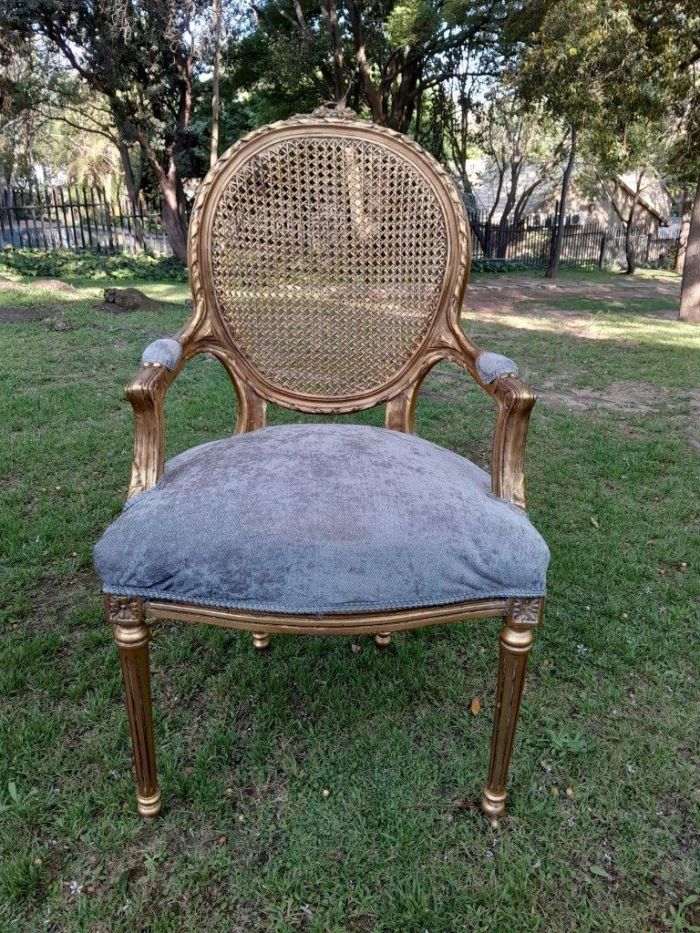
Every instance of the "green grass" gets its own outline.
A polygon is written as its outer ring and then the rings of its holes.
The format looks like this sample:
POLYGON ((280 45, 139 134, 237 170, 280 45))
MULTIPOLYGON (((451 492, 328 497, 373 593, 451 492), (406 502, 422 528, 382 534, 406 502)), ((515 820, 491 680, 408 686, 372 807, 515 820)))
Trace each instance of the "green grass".
MULTIPOLYGON (((533 652, 512 771, 509 814, 495 832, 475 809, 488 761, 498 628, 490 621, 398 635, 385 653, 367 639, 276 639, 266 657, 255 653, 249 636, 184 625, 156 625, 152 656, 157 749, 165 804, 161 819, 147 827, 136 816, 118 664, 91 564, 91 546, 122 506, 129 470, 133 425, 122 391, 146 343, 181 326, 185 310, 111 315, 93 309, 101 289, 85 279, 76 294, 0 291, 0 308, 49 308, 54 316, 28 323, 0 324, 3 444, 0 450, 0 625, 0 930, 409 931, 629 931, 698 929, 698 853, 698 598, 700 591, 697 424, 700 328, 666 319, 665 301, 639 308, 561 298, 556 306, 592 323, 583 333, 531 301, 487 322, 470 312, 467 323, 481 344, 514 357, 533 386, 550 387, 534 411, 528 450, 529 511, 552 549, 549 601, 533 652), (597 393, 624 388, 646 386, 654 405, 638 412, 596 404, 597 393), (566 394, 585 389, 593 394, 588 409, 569 411, 566 394), (481 715, 468 713, 474 695, 483 703, 481 715)), ((485 463, 494 419, 490 401, 446 364, 429 376, 419 402, 418 433, 485 463)), ((232 431, 235 397, 218 363, 198 358, 184 370, 167 399, 168 454, 232 431)), ((150 296, 181 301, 185 285, 141 283, 150 296)), ((357 419, 380 425, 379 410, 357 419)), ((274 424, 290 416, 273 409, 274 424)))

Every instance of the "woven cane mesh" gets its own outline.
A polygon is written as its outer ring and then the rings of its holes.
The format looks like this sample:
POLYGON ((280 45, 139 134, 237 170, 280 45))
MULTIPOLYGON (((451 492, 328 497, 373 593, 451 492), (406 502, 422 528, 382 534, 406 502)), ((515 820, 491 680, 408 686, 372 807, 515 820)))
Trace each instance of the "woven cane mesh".
POLYGON ((306 136, 279 141, 248 158, 229 179, 214 209, 211 258, 216 299, 234 341, 260 375, 276 386, 294 393, 330 398, 360 394, 386 384, 419 349, 436 312, 447 265, 447 229, 438 198, 424 176, 412 163, 381 143, 340 137, 306 136))

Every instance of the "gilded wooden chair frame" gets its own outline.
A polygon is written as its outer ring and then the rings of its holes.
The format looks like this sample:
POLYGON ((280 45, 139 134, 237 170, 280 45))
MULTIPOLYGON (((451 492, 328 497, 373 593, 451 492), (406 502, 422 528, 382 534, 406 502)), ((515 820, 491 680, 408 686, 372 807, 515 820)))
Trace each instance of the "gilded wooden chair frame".
MULTIPOLYGON (((353 412, 384 404, 386 428, 413 433, 417 394, 428 371, 441 360, 449 360, 466 369, 479 386, 496 401, 498 412, 492 447, 491 474, 493 493, 520 508, 525 509, 524 454, 529 418, 536 396, 513 372, 486 383, 476 367, 480 350, 461 329, 460 312, 469 271, 470 241, 468 223, 459 194, 443 168, 419 147, 400 134, 359 121, 344 111, 323 110, 310 117, 298 117, 257 130, 222 155, 199 189, 190 222, 189 261, 194 315, 176 338, 182 348, 181 358, 174 371, 157 364, 144 364, 125 390, 135 415, 135 439, 129 499, 156 484, 164 469, 164 395, 184 364, 195 355, 209 352, 225 366, 238 400, 237 434, 265 427, 267 401, 306 413, 331 414, 353 412), (212 284, 211 251, 213 204, 242 161, 273 143, 310 135, 377 142, 418 168, 439 198, 447 228, 448 262, 437 311, 418 351, 384 384, 365 392, 329 397, 297 393, 274 384, 251 365, 226 328, 212 284)), ((267 648, 270 634, 345 635, 373 634, 379 646, 387 645, 393 632, 485 617, 501 617, 500 651, 490 763, 480 806, 493 822, 505 811, 506 783, 527 659, 543 610, 544 598, 499 598, 424 608, 318 616, 291 615, 227 609, 118 596, 105 596, 105 618, 112 626, 121 661, 133 748, 139 813, 146 819, 154 818, 162 806, 156 771, 149 677, 149 620, 158 619, 209 624, 252 632, 256 648, 267 648)))

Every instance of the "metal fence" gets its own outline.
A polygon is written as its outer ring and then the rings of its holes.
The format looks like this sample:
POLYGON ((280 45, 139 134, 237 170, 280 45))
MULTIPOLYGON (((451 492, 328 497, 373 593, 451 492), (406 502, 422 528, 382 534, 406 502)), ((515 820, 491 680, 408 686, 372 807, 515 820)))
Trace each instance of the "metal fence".
POLYGON ((159 209, 140 203, 135 211, 128 200, 109 201, 101 189, 73 186, 31 187, 0 188, 0 247, 20 248, 25 247, 47 250, 92 250, 111 253, 121 252, 134 253, 143 251, 155 255, 171 255, 171 250, 168 244, 159 209))
MULTIPOLYGON (((538 268, 546 267, 554 249, 556 227, 554 223, 532 224, 526 220, 516 225, 509 224, 503 227, 483 219, 482 215, 472 213, 470 217, 472 232, 473 258, 487 264, 491 262, 512 263, 538 268)), ((605 268, 618 268, 626 266, 625 231, 623 227, 608 228, 596 225, 565 225, 561 253, 561 265, 576 269, 605 268)), ((631 245, 637 266, 657 268, 673 268, 678 247, 678 236, 663 236, 663 228, 656 234, 641 228, 634 228, 631 232, 631 245)))
MULTIPOLYGON (((73 186, 0 188, 0 247, 27 247, 48 250, 93 250, 104 252, 146 253, 163 256, 171 253, 158 207, 140 204, 135 211, 128 200, 110 202, 101 189, 73 186)), ((486 264, 491 262, 512 263, 536 268, 546 267, 554 246, 555 227, 552 222, 534 224, 527 220, 502 227, 485 219, 484 215, 470 211, 472 231, 473 258, 486 264)), ((625 233, 623 228, 606 228, 599 226, 581 226, 570 224, 564 230, 561 259, 562 265, 576 269, 625 267, 625 233)), ((637 265, 665 268, 673 267, 678 246, 678 237, 669 238, 635 228, 631 237, 637 265)))

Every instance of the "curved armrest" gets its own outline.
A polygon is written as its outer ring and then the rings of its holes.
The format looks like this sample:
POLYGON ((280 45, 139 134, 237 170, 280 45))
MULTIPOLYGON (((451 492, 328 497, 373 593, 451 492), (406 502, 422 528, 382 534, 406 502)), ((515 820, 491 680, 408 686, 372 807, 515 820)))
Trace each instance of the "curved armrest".
POLYGON ((525 457, 525 450, 530 414, 537 398, 530 388, 515 375, 500 375, 488 390, 494 395, 499 407, 498 419, 493 439, 491 475, 492 479, 492 492, 525 511, 526 505, 524 473, 525 457))
POLYGON ((178 340, 162 339, 154 342, 147 347, 142 357, 142 366, 126 388, 126 395, 133 408, 135 421, 134 447, 131 480, 128 492, 128 499, 153 486, 162 474, 164 467, 164 428, 163 407, 165 391, 174 380, 182 365, 183 347, 178 340))
POLYGON ((536 400, 536 395, 518 376, 518 367, 512 360, 502 355, 482 350, 460 331, 457 335, 458 352, 450 358, 467 369, 481 388, 494 398, 498 406, 498 417, 493 439, 491 469, 491 487, 494 494, 525 511, 526 504, 524 472, 525 450, 530 414, 536 400))

